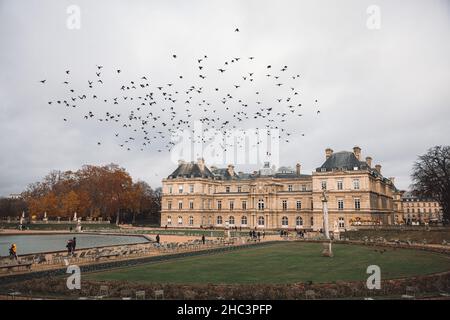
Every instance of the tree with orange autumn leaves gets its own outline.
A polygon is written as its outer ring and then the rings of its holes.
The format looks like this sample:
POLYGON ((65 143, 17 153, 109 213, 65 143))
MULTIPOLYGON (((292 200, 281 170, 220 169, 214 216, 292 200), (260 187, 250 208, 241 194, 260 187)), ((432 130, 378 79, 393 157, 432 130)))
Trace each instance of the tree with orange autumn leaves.
POLYGON ((127 171, 115 164, 110 164, 105 166, 98 166, 86 165, 76 172, 68 171, 52 171, 41 181, 29 185, 22 195, 27 204, 29 213, 38 217, 42 217, 46 211, 48 218, 56 217, 69 218, 76 212, 78 217, 89 217, 93 218, 100 217, 112 219, 117 223, 123 219, 130 219, 134 222, 137 215, 154 215, 158 213, 160 208, 160 196, 158 190, 154 190, 146 183, 142 181, 134 182, 127 171))

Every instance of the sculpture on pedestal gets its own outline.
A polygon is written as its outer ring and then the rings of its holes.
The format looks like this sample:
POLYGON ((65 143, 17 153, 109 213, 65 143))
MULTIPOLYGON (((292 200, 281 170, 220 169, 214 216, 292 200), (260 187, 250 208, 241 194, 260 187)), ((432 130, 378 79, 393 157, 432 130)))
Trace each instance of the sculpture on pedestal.
POLYGON ((323 227, 324 235, 327 241, 323 243, 323 248, 322 255, 328 257, 333 257, 331 241, 329 236, 328 217, 328 199, 326 194, 326 190, 324 189, 322 194, 323 214, 323 227))

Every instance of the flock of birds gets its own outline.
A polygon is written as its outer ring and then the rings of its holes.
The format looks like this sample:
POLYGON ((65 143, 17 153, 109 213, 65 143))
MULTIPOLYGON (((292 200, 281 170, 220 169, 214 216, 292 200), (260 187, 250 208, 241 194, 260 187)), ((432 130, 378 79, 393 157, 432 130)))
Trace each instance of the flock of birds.
MULTIPOLYGON (((119 146, 129 151, 136 147, 143 152, 147 148, 152 147, 159 152, 172 149, 177 142, 173 137, 180 137, 180 132, 193 129, 193 121, 200 121, 204 131, 201 135, 189 137, 194 141, 209 144, 217 137, 217 133, 236 136, 236 132, 245 131, 250 124, 257 130, 264 129, 268 132, 278 132, 278 137, 269 137, 289 144, 296 133, 303 137, 305 133, 288 130, 287 122, 293 122, 295 127, 304 114, 304 109, 299 86, 300 74, 292 72, 287 65, 278 65, 266 64, 263 70, 256 70, 256 66, 252 65, 256 59, 254 56, 229 58, 220 65, 212 67, 208 64, 209 55, 204 55, 193 60, 194 80, 179 73, 169 81, 161 82, 149 75, 143 75, 130 79, 124 79, 122 69, 108 69, 101 65, 96 65, 95 72, 85 83, 84 87, 79 89, 71 85, 71 70, 65 70, 65 78, 62 83, 67 94, 64 98, 56 98, 49 101, 47 105, 81 109, 83 120, 94 120, 100 123, 115 124, 114 134, 119 146), (95 90, 115 81, 120 84, 113 95, 103 95, 95 90), (239 77, 228 80, 228 85, 219 86, 233 69, 241 73, 239 77), (105 72, 115 78, 104 77, 105 72), (240 72, 243 68, 250 68, 244 73, 240 72)), ((231 145, 224 141, 221 146, 221 151, 236 147, 241 149, 245 148, 246 141, 238 138, 231 145)), ((314 99, 312 114, 319 115, 318 101, 314 99)), ((180 57, 174 53, 168 58, 173 61, 179 61, 180 57)), ((265 137, 258 137, 256 144, 260 144, 265 137)), ((71 119, 66 115, 62 120, 66 123, 71 119)), ((41 85, 47 85, 47 80, 40 80, 41 85)), ((102 141, 95 141, 100 146, 102 141)), ((235 32, 241 32, 236 27, 235 32)))

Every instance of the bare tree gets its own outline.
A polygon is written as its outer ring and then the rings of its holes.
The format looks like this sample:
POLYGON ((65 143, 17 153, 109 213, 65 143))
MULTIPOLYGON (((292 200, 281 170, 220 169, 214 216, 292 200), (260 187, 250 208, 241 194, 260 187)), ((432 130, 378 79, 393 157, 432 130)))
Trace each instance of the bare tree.
POLYGON ((422 197, 427 197, 439 202, 443 210, 444 222, 448 222, 450 218, 450 146, 436 146, 429 149, 425 155, 419 156, 418 160, 414 163, 411 177, 413 182, 412 186, 411 186, 415 194, 422 197))

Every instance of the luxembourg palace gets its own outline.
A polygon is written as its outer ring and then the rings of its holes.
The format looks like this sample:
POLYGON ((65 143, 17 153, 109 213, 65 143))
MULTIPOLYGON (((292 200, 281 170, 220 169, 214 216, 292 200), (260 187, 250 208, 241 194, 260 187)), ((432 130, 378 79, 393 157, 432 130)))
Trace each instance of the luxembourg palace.
POLYGON ((403 219, 404 213, 401 194, 395 187, 393 178, 383 177, 380 164, 373 166, 371 157, 361 158, 361 148, 355 146, 352 151, 333 152, 329 147, 325 151, 325 159, 322 165, 310 174, 301 173, 301 164, 296 164, 295 168, 286 167, 274 168, 268 162, 258 171, 251 173, 235 172, 232 164, 225 168, 208 167, 202 158, 195 162, 180 162, 175 171, 162 181, 162 193, 161 226, 187 228, 214 227, 218 228, 233 227, 268 229, 297 229, 320 230, 323 225, 323 190, 326 190, 328 204, 330 228, 344 229, 354 225, 393 224, 403 219))

